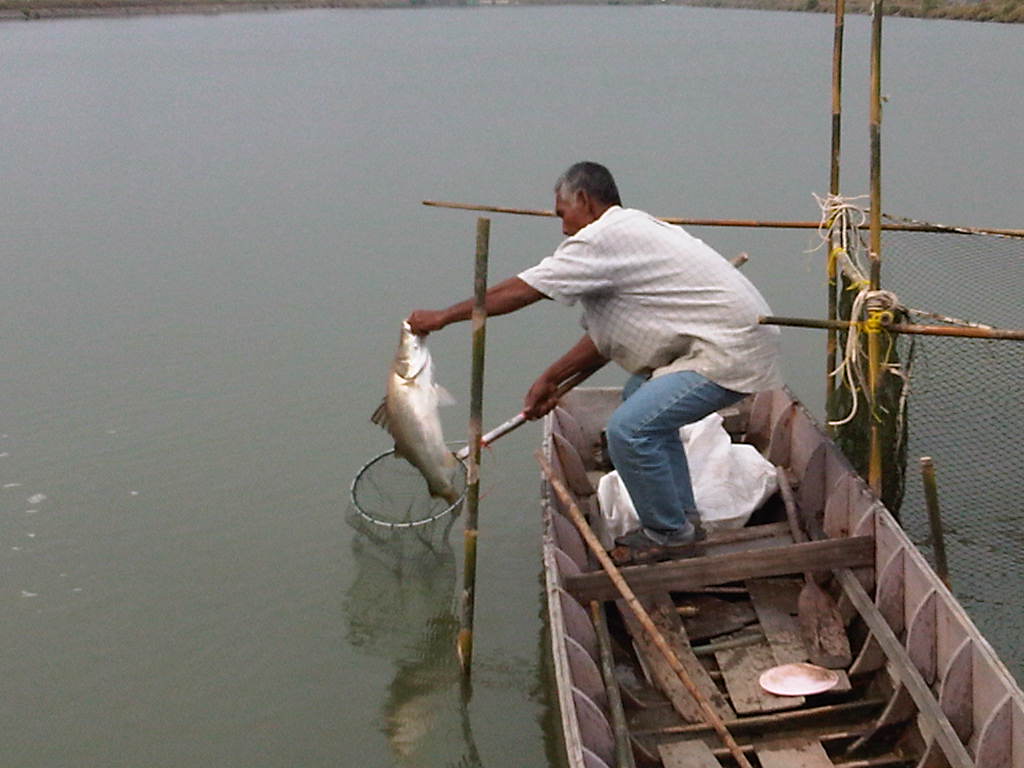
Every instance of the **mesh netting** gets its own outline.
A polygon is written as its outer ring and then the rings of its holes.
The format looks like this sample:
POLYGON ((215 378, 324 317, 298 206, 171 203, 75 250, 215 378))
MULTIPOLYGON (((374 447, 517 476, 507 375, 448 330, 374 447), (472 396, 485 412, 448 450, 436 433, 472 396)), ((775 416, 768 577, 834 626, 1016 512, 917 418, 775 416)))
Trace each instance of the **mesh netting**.
POLYGON ((430 496, 423 475, 411 464, 391 450, 377 456, 361 468, 352 483, 350 491, 352 510, 368 523, 390 529, 408 529, 432 524, 460 510, 466 489, 466 466, 460 462, 454 481, 459 498, 453 503, 430 496))
MULTIPOLYGON (((1024 572, 1024 449, 1024 342, 924 336, 916 336, 910 387, 908 465, 901 521, 910 536, 931 556, 927 517, 918 461, 923 455, 934 458, 953 589, 981 629, 1006 651, 1004 659, 1019 678, 1024 654, 1018 632, 1009 631, 1006 617, 1019 615, 1021 577, 1024 572)), ((1024 239, 945 233, 885 232, 882 251, 882 286, 896 293, 905 306, 1008 329, 1024 329, 1024 307, 1019 294, 1024 281, 1024 239)), ((918 318, 919 322, 934 324, 932 319, 918 318)))

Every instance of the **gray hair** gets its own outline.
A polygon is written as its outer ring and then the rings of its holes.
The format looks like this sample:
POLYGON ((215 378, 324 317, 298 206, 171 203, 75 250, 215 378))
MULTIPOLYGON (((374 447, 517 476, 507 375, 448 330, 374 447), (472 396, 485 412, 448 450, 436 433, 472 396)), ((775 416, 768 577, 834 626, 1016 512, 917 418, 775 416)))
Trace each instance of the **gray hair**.
POLYGON ((621 205, 621 201, 616 184, 609 170, 604 166, 593 162, 585 161, 574 164, 563 173, 556 182, 554 190, 556 195, 563 199, 567 199, 580 191, 585 191, 593 198, 602 203, 610 205, 621 205))

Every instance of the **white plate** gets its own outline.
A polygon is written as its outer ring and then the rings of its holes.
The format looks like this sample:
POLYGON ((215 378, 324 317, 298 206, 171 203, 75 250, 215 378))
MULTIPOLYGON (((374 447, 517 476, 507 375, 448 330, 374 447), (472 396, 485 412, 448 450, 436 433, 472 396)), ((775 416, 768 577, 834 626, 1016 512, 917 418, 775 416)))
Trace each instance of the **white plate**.
POLYGON ((759 679, 760 686, 769 693, 782 696, 797 696, 810 695, 826 691, 834 687, 839 682, 839 674, 833 670, 807 663, 792 663, 774 667, 763 672, 759 679))

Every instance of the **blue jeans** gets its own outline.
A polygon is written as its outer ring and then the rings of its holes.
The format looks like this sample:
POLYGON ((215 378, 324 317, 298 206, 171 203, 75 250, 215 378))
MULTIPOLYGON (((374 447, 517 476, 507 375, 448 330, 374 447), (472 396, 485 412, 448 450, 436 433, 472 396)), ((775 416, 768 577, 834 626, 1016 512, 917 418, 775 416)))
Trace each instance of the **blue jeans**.
POLYGON ((644 527, 660 533, 669 533, 688 529, 687 516, 696 518, 696 509, 688 464, 679 434, 679 429, 743 398, 744 394, 721 387, 700 374, 690 371, 681 371, 649 379, 639 375, 632 376, 624 388, 622 403, 611 416, 607 428, 608 449, 613 463, 628 491, 644 527))

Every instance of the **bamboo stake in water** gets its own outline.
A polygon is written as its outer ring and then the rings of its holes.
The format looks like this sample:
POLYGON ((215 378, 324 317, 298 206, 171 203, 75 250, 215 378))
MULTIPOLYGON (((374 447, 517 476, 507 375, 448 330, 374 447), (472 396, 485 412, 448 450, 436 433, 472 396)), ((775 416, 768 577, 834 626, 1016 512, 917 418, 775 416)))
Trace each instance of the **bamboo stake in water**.
POLYGON ((937 485, 934 465, 932 457, 920 457, 921 472, 931 532, 931 536, 937 574, 946 586, 950 586, 947 560, 944 542, 944 535, 938 499, 937 485))
POLYGON ((472 313, 472 368, 469 437, 470 451, 467 478, 466 512, 464 534, 464 576, 460 607, 460 628, 457 641, 457 652, 461 668, 465 676, 470 674, 472 659, 478 529, 479 492, 479 468, 483 427, 482 409, 486 330, 486 300, 490 220, 480 217, 477 222, 474 288, 474 305, 472 313))
POLYGON ((830 186, 830 193, 838 196, 840 189, 841 129, 841 108, 843 52, 845 9, 845 0, 837 0, 835 9, 834 22, 833 64, 832 75, 832 120, 830 186))
MULTIPOLYGON (((836 198, 840 192, 842 72, 845 8, 845 0, 837 0, 835 10, 832 82, 832 119, 830 181, 830 194, 836 198)), ((833 320, 838 318, 838 273, 836 261, 833 255, 836 249, 840 244, 838 235, 833 231, 830 240, 830 251, 827 262, 828 304, 828 319, 833 320)), ((838 346, 838 332, 834 329, 829 329, 827 336, 826 399, 830 397, 835 387, 835 381, 831 373, 835 370, 838 346)))
MULTIPOLYGON (((870 289, 877 292, 880 287, 881 244, 881 47, 883 0, 873 0, 872 7, 873 14, 871 48, 871 88, 870 133, 871 166, 870 183, 870 289)), ((868 472, 868 483, 879 496, 882 489, 882 463, 881 436, 877 416, 877 397, 881 368, 881 340, 878 333, 870 333, 867 338, 869 378, 869 402, 871 409, 870 438, 870 450, 868 472)))
POLYGON ((545 476, 569 513, 572 520, 589 547, 654 644, 699 706, 709 724, 714 728, 740 768, 753 768, 707 698, 692 680, 674 652, 598 540, 583 515, 563 484, 555 476, 546 458, 538 451, 536 456, 545 476))
POLYGON ((878 290, 880 285, 881 227, 881 124, 882 118, 881 95, 881 49, 883 6, 883 0, 873 0, 872 5, 871 73, 870 116, 870 225, 869 255, 870 259, 870 282, 871 290, 878 290))

